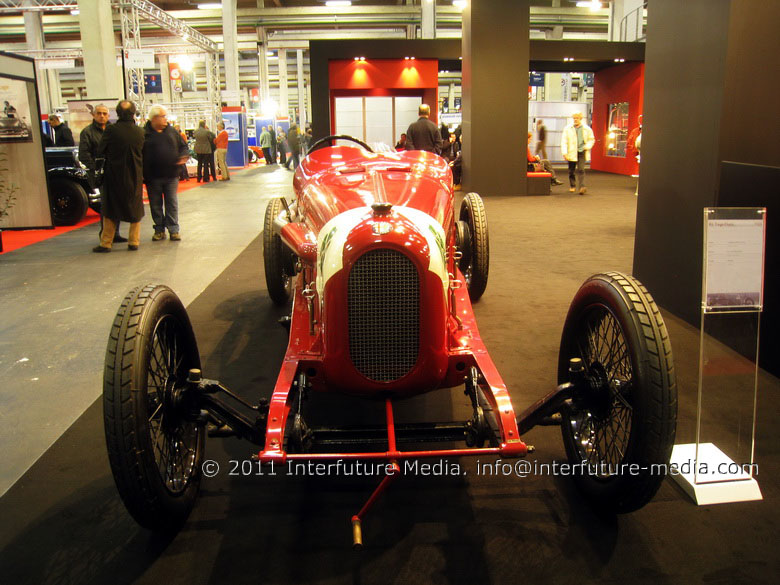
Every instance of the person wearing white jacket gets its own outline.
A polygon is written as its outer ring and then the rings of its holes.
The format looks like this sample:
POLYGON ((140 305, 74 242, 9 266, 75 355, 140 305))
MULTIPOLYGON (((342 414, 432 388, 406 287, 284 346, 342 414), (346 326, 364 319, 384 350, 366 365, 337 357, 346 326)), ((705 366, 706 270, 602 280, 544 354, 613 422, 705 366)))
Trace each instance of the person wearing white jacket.
POLYGON ((562 134, 561 147, 562 156, 568 163, 569 170, 570 192, 575 192, 575 170, 576 172, 576 186, 580 195, 584 195, 586 191, 585 182, 585 163, 590 160, 590 152, 594 145, 595 139, 592 129, 586 124, 582 124, 582 114, 577 112, 572 115, 573 123, 565 127, 562 134))

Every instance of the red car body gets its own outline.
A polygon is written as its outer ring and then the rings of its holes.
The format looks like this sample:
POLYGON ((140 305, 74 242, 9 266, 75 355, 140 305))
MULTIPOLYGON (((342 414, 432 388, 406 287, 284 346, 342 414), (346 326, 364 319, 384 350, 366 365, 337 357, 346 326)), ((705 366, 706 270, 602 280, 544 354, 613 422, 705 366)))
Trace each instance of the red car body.
POLYGON ((313 151, 297 169, 294 177, 296 221, 276 220, 281 238, 301 261, 295 283, 290 342, 271 400, 265 446, 259 455, 261 461, 301 459, 409 458, 413 457, 493 453, 508 456, 524 455, 528 449, 520 438, 509 395, 479 335, 466 286, 456 263, 455 213, 451 171, 443 159, 427 152, 373 153, 354 146, 337 146, 313 151), (499 421, 501 440, 499 447, 426 451, 313 454, 290 454, 283 451, 284 431, 290 411, 289 390, 300 371, 305 371, 314 390, 340 392, 389 401, 430 391, 462 385, 471 367, 476 366, 485 381, 483 389, 499 421), (403 281, 393 298, 354 300, 356 290, 394 278, 403 281), (389 304, 393 319, 404 320, 382 344, 385 331, 372 331, 372 325, 394 325, 362 313, 383 311, 389 304), (359 287, 349 282, 362 279, 359 287))

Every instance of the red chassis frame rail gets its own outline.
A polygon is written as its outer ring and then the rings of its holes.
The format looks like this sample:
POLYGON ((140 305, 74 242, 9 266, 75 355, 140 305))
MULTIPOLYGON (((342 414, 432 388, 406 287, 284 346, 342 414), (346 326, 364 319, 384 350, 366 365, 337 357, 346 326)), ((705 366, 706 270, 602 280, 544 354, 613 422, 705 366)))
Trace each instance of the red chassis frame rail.
MULTIPOLYGON (((317 371, 321 364, 321 340, 317 331, 311 335, 308 304, 302 293, 303 274, 299 274, 294 289, 294 298, 289 343, 269 405, 264 449, 257 454, 262 463, 285 463, 289 461, 370 460, 384 460, 391 462, 408 459, 443 457, 494 455, 504 457, 521 457, 527 455, 528 447, 520 438, 515 413, 506 387, 481 340, 466 287, 451 289, 454 309, 451 319, 448 381, 452 381, 454 386, 464 382, 468 369, 474 365, 481 375, 480 387, 496 415, 501 436, 500 445, 496 447, 399 451, 396 445, 391 399, 386 399, 388 450, 379 452, 289 453, 284 451, 285 430, 292 407, 292 387, 300 372, 317 371)), ((463 276, 458 272, 455 276, 463 283, 463 276)))

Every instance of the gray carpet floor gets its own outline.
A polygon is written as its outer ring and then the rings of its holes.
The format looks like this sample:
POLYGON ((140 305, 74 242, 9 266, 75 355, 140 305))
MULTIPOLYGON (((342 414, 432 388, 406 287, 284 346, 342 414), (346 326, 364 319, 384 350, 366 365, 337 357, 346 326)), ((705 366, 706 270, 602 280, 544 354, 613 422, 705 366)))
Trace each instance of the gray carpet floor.
MULTIPOLYGON (((349 517, 359 509, 377 480, 369 478, 219 475, 203 482, 200 499, 188 522, 176 536, 163 541, 135 525, 116 494, 105 451, 100 400, 94 403, 1 499, 0 581, 11 583, 167 584, 332 583, 617 583, 690 584, 775 583, 780 570, 778 554, 778 410, 780 387, 776 378, 761 374, 756 458, 764 501, 697 508, 668 478, 652 502, 638 512, 617 517, 594 514, 566 477, 537 474, 524 478, 478 476, 474 460, 462 460, 467 476, 404 476, 380 501, 364 523, 365 549, 359 554, 350 550, 349 517)), ((487 293, 474 307, 481 333, 519 411, 554 387, 559 337, 567 308, 579 285, 591 274, 608 269, 630 272, 636 201, 631 178, 590 173, 590 193, 581 197, 557 186, 550 197, 494 198, 485 193, 491 240, 491 268, 487 293)), ((258 237, 187 307, 198 338, 204 374, 253 399, 270 394, 285 347, 286 333, 276 322, 283 312, 269 303, 262 277, 262 245, 258 237)), ((680 398, 678 443, 693 440, 698 372, 698 329, 666 314, 676 360, 680 398)), ((399 407, 399 418, 437 419, 467 411, 467 400, 458 392, 441 392, 414 399, 399 407)), ((310 409, 335 422, 381 415, 381 406, 316 395, 310 409)), ((543 464, 566 459, 558 428, 532 429, 525 438, 538 448, 531 458, 543 464)), ((256 450, 245 441, 209 440, 206 455, 226 468, 231 460, 245 460, 256 450)), ((723 435, 740 397, 719 395, 713 405, 723 435)))

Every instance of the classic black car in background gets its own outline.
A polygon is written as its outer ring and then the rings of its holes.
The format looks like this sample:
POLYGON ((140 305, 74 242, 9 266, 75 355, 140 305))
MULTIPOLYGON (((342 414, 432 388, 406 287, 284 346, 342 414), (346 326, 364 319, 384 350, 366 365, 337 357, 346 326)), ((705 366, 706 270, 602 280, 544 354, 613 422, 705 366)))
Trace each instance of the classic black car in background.
POLYGON ((49 193, 52 220, 55 226, 73 225, 83 220, 89 207, 100 213, 101 198, 99 190, 91 186, 87 171, 78 160, 78 147, 48 147, 45 151, 45 165, 48 173, 49 193))

